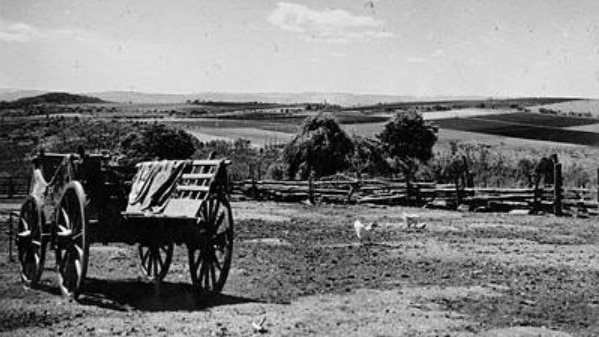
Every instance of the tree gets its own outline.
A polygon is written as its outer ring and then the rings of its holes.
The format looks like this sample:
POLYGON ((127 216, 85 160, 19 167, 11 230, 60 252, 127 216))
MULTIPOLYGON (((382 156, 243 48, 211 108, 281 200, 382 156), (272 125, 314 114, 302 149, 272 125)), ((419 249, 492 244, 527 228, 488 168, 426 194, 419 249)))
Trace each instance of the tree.
POLYGON ((318 177, 329 175, 342 171, 348 167, 347 155, 352 151, 353 147, 351 139, 340 127, 336 120, 331 116, 327 114, 319 114, 319 115, 306 118, 299 133, 287 144, 283 151, 283 161, 286 165, 288 178, 293 179, 299 176, 300 179, 306 179, 311 176, 318 177))
POLYGON ((154 123, 142 129, 141 132, 132 132, 121 142, 121 151, 126 157, 126 161, 130 164, 134 164, 140 161, 160 159, 185 159, 191 157, 195 152, 198 141, 192 136, 183 130, 170 128, 163 124, 154 123))
POLYGON ((383 131, 376 136, 380 142, 385 153, 395 162, 396 166, 402 170, 408 182, 408 189, 409 191, 411 181, 418 168, 419 162, 426 162, 433 157, 432 149, 437 140, 437 136, 433 128, 424 121, 421 115, 414 111, 401 111, 394 115, 386 124, 383 131))

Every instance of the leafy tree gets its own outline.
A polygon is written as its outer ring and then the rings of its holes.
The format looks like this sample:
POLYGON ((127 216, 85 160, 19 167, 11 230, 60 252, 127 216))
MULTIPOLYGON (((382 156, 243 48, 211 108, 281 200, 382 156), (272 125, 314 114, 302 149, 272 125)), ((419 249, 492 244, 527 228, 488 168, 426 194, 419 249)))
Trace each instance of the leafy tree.
POLYGON ((283 154, 283 161, 286 165, 288 178, 293 179, 299 176, 300 179, 306 179, 311 176, 317 178, 323 176, 330 175, 342 171, 348 167, 347 155, 351 153, 353 146, 351 139, 340 127, 336 120, 328 114, 320 114, 315 116, 309 117, 304 121, 300 131, 287 145, 284 149, 283 154))
POLYGON ((437 136, 433 128, 424 121, 421 115, 414 111, 401 111, 394 115, 386 124, 383 131, 376 136, 380 142, 385 153, 395 162, 396 166, 402 170, 409 184, 416 171, 420 162, 426 162, 433 157, 432 149, 437 140, 437 136))
POLYGON ((185 159, 190 157, 195 153, 198 142, 193 136, 182 130, 170 128, 163 124, 154 123, 144 128, 139 132, 130 133, 121 143, 121 152, 126 156, 126 160, 130 165, 140 161, 159 159, 185 159))

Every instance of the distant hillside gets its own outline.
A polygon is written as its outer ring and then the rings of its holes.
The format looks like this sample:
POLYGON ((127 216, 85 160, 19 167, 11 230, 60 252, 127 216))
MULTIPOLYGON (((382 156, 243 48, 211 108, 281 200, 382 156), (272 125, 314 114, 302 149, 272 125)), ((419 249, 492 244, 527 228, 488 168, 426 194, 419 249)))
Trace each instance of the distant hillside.
POLYGON ((22 98, 29 97, 37 96, 46 93, 46 91, 34 90, 26 90, 7 88, 0 88, 0 101, 4 101, 8 102, 17 100, 22 98))
POLYGON ((353 106, 358 106, 413 101, 419 101, 424 102, 446 100, 480 100, 486 98, 477 96, 462 96, 458 97, 442 96, 431 96, 425 97, 394 95, 362 94, 325 92, 273 93, 241 93, 219 92, 202 92, 190 94, 158 94, 137 92, 119 91, 103 92, 91 93, 91 95, 113 102, 128 103, 183 103, 187 101, 196 101, 231 102, 235 103, 254 102, 258 102, 270 104, 291 104, 314 103, 324 103, 348 107, 353 106))
POLYGON ((55 92, 53 93, 48 93, 36 96, 23 98, 10 102, 0 102, 0 109, 11 109, 43 104, 59 104, 57 105, 76 104, 101 103, 107 103, 104 100, 94 97, 82 95, 78 95, 66 93, 55 92))
POLYGON ((556 103, 567 104, 581 100, 580 98, 554 97, 526 97, 524 98, 512 98, 458 99, 460 98, 437 100, 420 100, 388 103, 364 106, 360 106, 357 110, 389 110, 415 108, 420 108, 424 110, 445 110, 471 108, 496 109, 510 108, 512 109, 530 107, 545 104, 554 104, 556 103))
MULTIPOLYGON (((267 93, 211 92, 203 92, 183 94, 148 93, 132 91, 107 91, 103 92, 82 93, 81 95, 91 96, 108 102, 142 104, 176 104, 194 101, 230 102, 234 103, 257 102, 269 104, 287 104, 324 103, 349 107, 359 106, 368 109, 384 106, 390 108, 422 103, 428 105, 462 102, 464 107, 474 107, 478 104, 489 101, 501 102, 501 104, 509 103, 524 106, 547 104, 572 100, 575 98, 497 98, 477 96, 416 96, 340 93, 332 92, 267 93)), ((0 101, 14 101, 24 97, 38 96, 45 92, 33 90, 7 89, 0 88, 0 101)))
POLYGON ((381 102, 398 102, 410 99, 414 101, 415 97, 388 95, 354 94, 344 93, 313 93, 309 92, 295 93, 236 93, 214 92, 203 92, 191 94, 157 94, 136 92, 118 91, 113 92, 103 92, 91 93, 95 96, 112 102, 129 103, 183 103, 187 101, 195 101, 232 102, 236 103, 253 102, 258 102, 270 104, 321 103, 337 104, 344 106, 349 106, 369 104, 375 104, 381 102))

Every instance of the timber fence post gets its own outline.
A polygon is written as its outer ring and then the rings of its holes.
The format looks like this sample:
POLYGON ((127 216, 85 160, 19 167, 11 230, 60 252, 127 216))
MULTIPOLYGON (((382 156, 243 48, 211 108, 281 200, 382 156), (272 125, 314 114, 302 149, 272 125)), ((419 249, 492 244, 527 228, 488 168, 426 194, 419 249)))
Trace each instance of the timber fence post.
POLYGON ((533 209, 533 213, 537 213, 540 209, 540 206, 542 197, 542 193, 539 188, 539 181, 535 179, 534 190, 533 209))
POLYGON ((13 211, 9 212, 9 220, 8 224, 9 228, 8 227, 9 241, 9 257, 8 261, 10 262, 14 262, 13 251, 13 241, 14 237, 13 226, 13 211))
POLYGON ((562 167, 561 163, 555 163, 554 168, 554 215, 562 215, 562 167))
POLYGON ((313 179, 311 176, 308 181, 309 185, 308 186, 308 199, 310 203, 314 205, 315 204, 314 191, 313 179))

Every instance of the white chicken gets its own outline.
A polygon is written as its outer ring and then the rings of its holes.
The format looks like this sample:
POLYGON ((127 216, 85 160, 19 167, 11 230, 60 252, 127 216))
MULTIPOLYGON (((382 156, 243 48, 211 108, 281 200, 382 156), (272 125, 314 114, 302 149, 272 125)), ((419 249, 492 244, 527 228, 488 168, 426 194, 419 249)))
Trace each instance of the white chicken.
POLYGON ((370 244, 372 241, 372 233, 374 229, 378 227, 378 223, 375 221, 367 224, 363 224, 360 220, 356 220, 354 223, 354 227, 358 238, 362 244, 370 244))
POLYGON ((427 223, 423 223, 419 222, 420 215, 416 214, 409 214, 404 212, 403 215, 404 222, 406 226, 407 230, 413 228, 418 230, 422 230, 427 227, 427 223))

